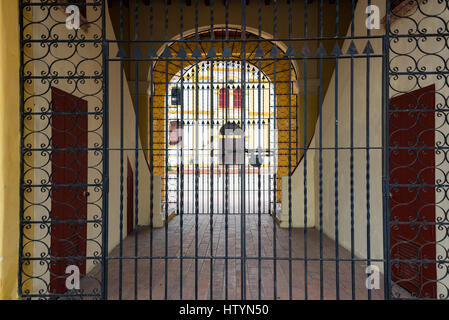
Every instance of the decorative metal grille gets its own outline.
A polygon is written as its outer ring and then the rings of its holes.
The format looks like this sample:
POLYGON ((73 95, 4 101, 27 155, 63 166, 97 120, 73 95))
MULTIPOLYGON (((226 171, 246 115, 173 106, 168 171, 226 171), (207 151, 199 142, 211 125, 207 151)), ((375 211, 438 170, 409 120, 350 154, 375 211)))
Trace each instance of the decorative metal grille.
POLYGON ((80 29, 67 29, 66 24, 66 8, 68 4, 51 1, 20 1, 22 61, 21 73, 22 85, 22 115, 21 220, 19 292, 26 297, 44 297, 51 298, 79 296, 80 292, 66 289, 66 266, 76 265, 85 279, 93 279, 96 285, 80 294, 86 297, 103 297, 106 286, 104 279, 107 240, 107 193, 108 181, 107 148, 107 50, 105 34, 105 8, 102 1, 89 1, 85 3, 77 3, 87 15, 81 15, 80 29), (93 276, 86 271, 101 265, 102 273, 99 277, 93 276))
POLYGON ((390 101, 386 118, 385 137, 388 150, 385 154, 385 161, 388 187, 386 195, 389 199, 389 205, 385 208, 388 212, 388 248, 391 259, 388 264, 393 298, 448 299, 448 272, 447 211, 448 207, 447 186, 447 139, 448 83, 447 79, 449 50, 448 42, 449 32, 447 21, 449 14, 449 3, 442 1, 415 1, 407 4, 403 10, 393 12, 389 18, 395 21, 386 36, 386 40, 389 47, 388 81, 389 85, 387 90, 390 101), (406 289, 410 295, 405 295, 394 291, 398 287, 406 289))

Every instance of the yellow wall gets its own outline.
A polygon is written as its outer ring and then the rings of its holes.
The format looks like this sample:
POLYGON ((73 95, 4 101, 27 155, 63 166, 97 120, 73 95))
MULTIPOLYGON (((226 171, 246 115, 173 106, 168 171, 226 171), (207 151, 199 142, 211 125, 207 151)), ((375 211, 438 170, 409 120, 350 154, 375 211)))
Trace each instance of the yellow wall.
POLYGON ((284 195, 281 199, 281 214, 279 218, 280 223, 280 227, 285 228, 293 227, 294 228, 311 228, 316 227, 316 218, 315 214, 318 206, 316 204, 317 193, 316 176, 317 172, 316 167, 316 153, 309 151, 306 153, 307 161, 302 160, 292 175, 291 180, 291 212, 290 209, 288 194, 288 176, 282 176, 281 182, 282 186, 281 191, 284 195), (304 186, 304 166, 306 166, 306 183, 304 186), (307 221, 304 220, 305 216, 307 216, 307 221))
MULTIPOLYGON (((354 84, 353 88, 354 108, 354 145, 357 149, 353 153, 354 187, 353 196, 355 253, 357 257, 367 258, 367 240, 366 230, 367 226, 366 177, 366 144, 366 101, 368 93, 370 104, 370 170, 370 202, 371 258, 383 259, 382 192, 382 154, 381 150, 382 142, 382 58, 370 58, 369 94, 366 90, 367 82, 367 64, 366 59, 354 59, 354 84)), ((350 131, 350 106, 351 87, 350 76, 351 68, 350 59, 339 59, 338 64, 338 77, 334 71, 322 105, 322 165, 322 214, 323 233, 335 240, 335 216, 338 209, 338 228, 339 244, 349 250, 351 246, 351 205, 350 176, 351 164, 350 159, 351 151, 349 150, 351 138, 350 131), (336 147, 335 138, 335 105, 336 97, 338 103, 338 208, 335 206, 335 152, 332 148, 336 147), (336 85, 338 81, 338 90, 336 93, 336 85)), ((315 168, 316 172, 315 180, 310 182, 309 189, 316 187, 319 171, 319 138, 320 122, 318 121, 308 154, 315 160, 308 162, 307 170, 315 168)), ((356 8, 354 26, 356 36, 366 36, 367 31, 365 25, 367 0, 360 0, 356 8)), ((320 223, 318 200, 318 194, 315 200, 315 204, 309 203, 310 208, 315 207, 315 211, 308 214, 314 214, 317 229, 320 223)), ((381 39, 371 39, 371 43, 376 53, 381 53, 382 43, 381 39)), ((366 44, 366 39, 354 41, 360 53, 366 44)), ((378 5, 381 11, 381 16, 385 15, 385 7, 381 0, 371 2, 378 5)), ((342 51, 346 53, 351 41, 346 39, 342 46, 342 51)), ((381 35, 385 32, 383 28, 379 30, 372 30, 372 35, 381 35)), ((304 174, 300 173, 295 178, 302 179, 304 174)))
POLYGON ((19 39, 18 4, 9 0, 0 0, 0 44, 0 83, 0 126, 0 169, 0 258, 0 299, 17 299, 18 250, 19 212, 19 196, 20 156, 19 145, 20 141, 19 122, 19 39))

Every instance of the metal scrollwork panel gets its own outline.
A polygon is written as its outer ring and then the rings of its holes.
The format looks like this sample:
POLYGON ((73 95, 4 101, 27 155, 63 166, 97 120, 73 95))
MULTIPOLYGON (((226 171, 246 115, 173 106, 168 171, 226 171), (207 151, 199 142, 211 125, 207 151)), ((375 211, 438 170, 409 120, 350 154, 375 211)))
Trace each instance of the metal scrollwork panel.
POLYGON ((388 69, 389 79, 388 131, 388 150, 389 199, 388 203, 389 219, 389 251, 391 282, 391 293, 393 298, 448 299, 449 236, 447 231, 449 202, 448 187, 449 160, 447 156, 449 125, 448 119, 449 109, 449 84, 448 80, 449 64, 449 5, 447 1, 435 1, 419 0, 411 1, 406 10, 393 11, 387 35, 389 42, 389 60, 388 69))
POLYGON ((84 1, 39 1, 25 0, 20 2, 22 62, 21 66, 22 98, 22 151, 21 222, 20 274, 19 293, 26 298, 100 298, 102 293, 101 272, 96 274, 95 269, 101 268, 103 255, 105 170, 104 137, 105 119, 104 115, 105 89, 103 0, 84 1), (82 285, 86 278, 95 278, 87 288, 82 285), (77 276, 78 271, 81 286, 72 278, 66 281, 69 276, 77 276), (73 29, 73 22, 78 19, 78 25, 73 29))

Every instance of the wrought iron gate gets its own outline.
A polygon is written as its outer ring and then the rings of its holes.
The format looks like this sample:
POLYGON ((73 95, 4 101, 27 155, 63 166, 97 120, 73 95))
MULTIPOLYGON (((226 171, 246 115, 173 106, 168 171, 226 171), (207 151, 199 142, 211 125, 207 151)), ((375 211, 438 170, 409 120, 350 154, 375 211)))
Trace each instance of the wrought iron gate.
POLYGON ((21 180, 19 293, 23 298, 102 299, 447 299, 447 275, 447 123, 448 25, 449 5, 448 1, 301 0, 271 1, 129 0, 45 1, 19 0, 21 36, 21 180))

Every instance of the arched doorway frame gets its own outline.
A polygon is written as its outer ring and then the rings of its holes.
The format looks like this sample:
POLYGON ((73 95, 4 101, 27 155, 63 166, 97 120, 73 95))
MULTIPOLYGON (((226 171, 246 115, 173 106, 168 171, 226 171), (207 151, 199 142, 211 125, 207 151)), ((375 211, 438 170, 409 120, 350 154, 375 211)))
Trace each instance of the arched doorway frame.
MULTIPOLYGON (((240 174, 245 174, 245 213, 270 213, 272 209, 270 202, 273 198, 274 183, 273 179, 277 171, 277 133, 273 83, 271 79, 253 63, 246 63, 245 77, 248 83, 245 87, 245 109, 241 108, 240 76, 243 70, 242 64, 238 61, 219 60, 203 60, 187 66, 171 77, 168 83, 168 94, 165 98, 165 104, 168 110, 164 128, 169 128, 169 142, 166 150, 168 169, 166 173, 168 182, 166 186, 168 191, 167 200, 171 212, 180 202, 180 196, 184 198, 183 213, 194 213, 192 200, 195 192, 199 193, 199 213, 208 213, 211 209, 207 208, 208 197, 204 197, 204 192, 214 194, 214 212, 220 213, 225 212, 224 206, 225 192, 240 203, 241 179, 240 174), (227 189, 223 192, 205 190, 199 185, 195 184, 192 175, 201 173, 199 179, 209 181, 214 180, 218 189, 227 189), (228 125, 235 125, 239 130, 229 130, 225 133, 221 128, 228 125), (225 145, 233 145, 230 151, 225 151, 225 145), (241 122, 242 110, 247 121, 241 122), (184 175, 184 183, 180 183, 180 175, 184 175), (225 184, 225 180, 232 181, 231 185, 225 184), (241 164, 246 166, 242 172, 241 164), (196 73, 198 80, 193 77, 196 73)), ((231 213, 241 213, 238 205, 231 213)))
MULTIPOLYGON (((153 61, 153 69, 155 69, 156 65, 160 62, 160 58, 167 45, 170 48, 176 41, 181 40, 181 34, 178 34, 160 46, 156 52, 156 57, 153 61)), ((287 50, 288 46, 284 42, 280 41, 272 40, 274 39, 273 35, 267 32, 262 30, 260 40, 263 41, 268 41, 276 45, 284 55, 287 50)), ((198 31, 194 28, 184 31, 183 32, 183 37, 184 41, 187 41, 193 36, 197 33, 200 34, 211 31, 210 25, 198 27, 198 31)), ((300 69, 297 63, 297 61, 292 59, 291 62, 293 67, 293 71, 292 75, 295 74, 294 80, 292 80, 297 94, 300 91, 299 84, 299 78, 298 74, 300 69)), ((213 30, 220 30, 237 31, 241 32, 242 30, 241 25, 231 24, 215 24, 213 30)), ((245 32, 253 35, 258 36, 259 32, 258 29, 246 26, 245 32)), ((148 71, 147 81, 151 83, 151 73, 152 75, 151 68, 149 72, 148 71)), ((147 94, 151 95, 151 88, 148 88, 147 94)))

